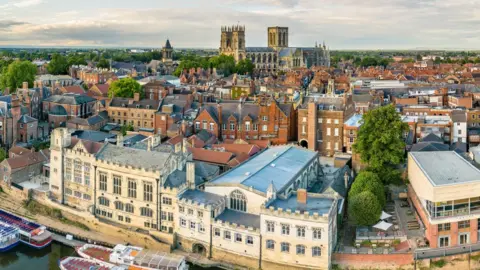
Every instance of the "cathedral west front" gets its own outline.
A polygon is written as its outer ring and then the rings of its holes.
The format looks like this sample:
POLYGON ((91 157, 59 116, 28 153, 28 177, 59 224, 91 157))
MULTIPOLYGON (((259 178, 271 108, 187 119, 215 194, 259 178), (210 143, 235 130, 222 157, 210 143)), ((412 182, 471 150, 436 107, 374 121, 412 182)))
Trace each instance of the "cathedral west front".
POLYGON ((289 42, 288 27, 269 27, 267 30, 268 47, 246 47, 245 36, 245 27, 237 25, 229 27, 225 26, 221 26, 221 39, 219 53, 234 57, 236 62, 245 59, 250 59, 255 66, 256 69, 262 72, 269 72, 286 71, 295 68, 317 66, 330 66, 330 52, 324 44, 306 48, 300 47, 288 47, 289 42))

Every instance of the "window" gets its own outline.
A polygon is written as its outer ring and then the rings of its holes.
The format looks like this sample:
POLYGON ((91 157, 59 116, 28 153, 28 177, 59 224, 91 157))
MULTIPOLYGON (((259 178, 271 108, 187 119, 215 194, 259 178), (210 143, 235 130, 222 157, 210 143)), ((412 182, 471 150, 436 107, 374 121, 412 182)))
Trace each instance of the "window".
POLYGON ((201 223, 198 224, 198 229, 200 233, 204 233, 205 232, 205 228, 203 224, 201 223))
POLYGON ((231 232, 229 231, 224 231, 224 239, 231 240, 231 232))
POLYGON ((247 236, 246 239, 246 243, 249 245, 253 245, 253 237, 251 236, 247 236))
POLYGON ((153 200, 153 187, 151 183, 144 183, 144 201, 147 201, 152 202, 153 200))
POLYGON ((444 224, 438 224, 438 231, 450 231, 450 225, 451 227, 450 223, 446 223, 444 224))
POLYGON ((268 116, 263 116, 262 119, 264 121, 268 121, 268 116))
POLYGON ((114 175, 113 178, 114 185, 114 189, 113 193, 116 194, 121 195, 121 177, 119 176, 114 175))
POLYGON ((200 129, 200 122, 196 122, 195 125, 195 129, 198 129, 196 130, 200 129))
POLYGON ((470 228, 470 220, 466 220, 464 221, 459 221, 458 223, 458 227, 459 229, 470 228))
POLYGON ((213 131, 214 129, 214 123, 210 123, 210 130, 213 131))
POLYGON ((163 197, 162 199, 162 203, 166 205, 172 205, 172 199, 167 197, 163 197))
POLYGON ((281 252, 283 252, 288 253, 290 250, 290 244, 285 242, 282 242, 281 245, 281 252))
POLYGON ((72 190, 68 188, 65 188, 65 194, 68 195, 72 195, 72 190))
POLYGON ((307 117, 303 117, 302 120, 302 122, 307 122, 307 117))
POLYGON ((131 223, 131 218, 127 217, 125 217, 125 222, 127 223, 131 223))
POLYGON ((327 128, 327 134, 326 132, 327 136, 329 136, 331 135, 331 128, 327 128))
POLYGON ((128 197, 131 198, 136 198, 137 196, 136 190, 137 188, 136 181, 132 179, 129 179, 128 182, 128 197))
POLYGON ((232 122, 230 122, 230 130, 233 130, 231 131, 235 130, 235 124, 232 122))
POLYGON ((250 129, 250 122, 246 122, 245 125, 245 129, 246 131, 250 131, 251 127, 250 129))
POLYGON ((462 233, 464 234, 459 234, 459 244, 462 245, 469 244, 470 240, 469 242, 469 234, 467 233, 462 233))
POLYGON ((234 190, 230 195, 230 207, 231 209, 240 211, 245 212, 247 211, 246 198, 244 194, 240 191, 238 190, 234 190))
POLYGON ((278 125, 275 125, 274 127, 274 131, 278 131, 278 127, 279 129, 278 125))
POLYGON ((281 224, 282 228, 282 235, 289 235, 290 233, 290 225, 286 224, 281 224))
POLYGON ((262 131, 267 131, 268 130, 268 126, 267 125, 263 125, 262 127, 262 131))
POLYGON ((127 203, 126 205, 125 203, 125 211, 129 213, 134 213, 134 206, 131 204, 127 203))
POLYGON ((173 221, 174 218, 173 213, 169 212, 168 215, 168 221, 173 221))
POLYGON ((329 142, 327 142, 326 147, 327 150, 330 150, 331 148, 331 143, 329 142))
POLYGON ((115 208, 116 210, 120 210, 123 211, 124 209, 124 205, 123 203, 119 201, 115 201, 115 208))
POLYGON ((334 124, 339 124, 339 120, 338 119, 334 119, 334 124))
POLYGON ((267 240, 266 243, 266 248, 269 249, 273 250, 275 247, 275 242, 272 240, 267 240))
POLYGON ((225 130, 227 129, 227 126, 224 122, 222 125, 222 129, 225 130))
POLYGON ((100 191, 107 191, 107 175, 101 173, 100 176, 99 183, 99 187, 100 191))
POLYGON ((82 182, 82 171, 83 173, 82 162, 79 160, 75 160, 74 163, 74 182, 81 184, 82 182))
POLYGON ((319 124, 323 123, 323 119, 322 118, 318 118, 318 122, 319 124))
POLYGON ((313 228, 313 239, 321 239, 321 229, 317 228, 313 228))
POLYGON ((185 211, 185 210, 184 206, 179 206, 179 211, 180 213, 184 213, 185 211))
POLYGON ((190 221, 190 230, 195 230, 196 228, 196 223, 192 221, 190 221))
POLYGON ((331 119, 329 117, 327 120, 327 124, 331 124, 331 119))
POLYGON ((90 185, 90 170, 91 166, 90 163, 84 163, 84 184, 88 186, 90 185))
POLYGON ((215 228, 214 231, 214 236, 216 237, 220 237, 221 233, 219 228, 215 228))
POLYGON ((188 215, 193 215, 194 212, 193 209, 188 209, 188 215))
POLYGON ((182 218, 180 218, 180 226, 182 227, 186 227, 186 220, 182 218))
POLYGON ((98 200, 99 204, 103 206, 107 206, 108 208, 109 204, 109 200, 107 198, 103 197, 99 197, 98 200))
POLYGON ((316 246, 312 248, 312 257, 317 257, 321 256, 321 248, 317 246, 316 246))
POLYGON ((88 194, 83 194, 83 199, 86 200, 90 201, 91 200, 91 196, 88 194))
POLYGON ((269 232, 273 233, 275 231, 275 227, 274 222, 270 221, 266 221, 267 232, 269 232))
POLYGON ((334 132, 334 136, 339 136, 339 129, 337 128, 335 128, 334 132))
POLYGON ((306 231, 305 227, 301 226, 297 227, 297 237, 303 237, 301 238, 305 237, 305 229, 306 231))
POLYGON ((305 246, 303 245, 297 245, 296 248, 296 254, 299 255, 305 255, 305 246))
POLYGON ((334 150, 339 150, 339 143, 337 142, 335 142, 334 146, 334 150))
POLYGON ((162 220, 166 220, 167 218, 167 213, 165 211, 161 211, 161 218, 162 220))
POLYGON ((242 235, 238 233, 235 233, 235 242, 242 242, 242 235))
POLYGON ((254 131, 258 131, 258 124, 253 124, 253 129, 254 131))
POLYGON ((205 121, 202 121, 203 130, 204 128, 205 130, 209 127, 207 127, 207 121, 203 120, 205 121))
POLYGON ((74 196, 78 198, 82 198, 82 193, 78 191, 75 191, 74 194, 74 196))
POLYGON ((304 125, 302 125, 302 134, 306 134, 306 126, 304 125))
POLYGON ((201 211, 197 211, 197 215, 199 218, 203 218, 203 212, 201 211))
POLYGON ((141 216, 150 217, 154 216, 153 215, 153 210, 149 208, 145 207, 142 207, 140 208, 141 212, 141 216))

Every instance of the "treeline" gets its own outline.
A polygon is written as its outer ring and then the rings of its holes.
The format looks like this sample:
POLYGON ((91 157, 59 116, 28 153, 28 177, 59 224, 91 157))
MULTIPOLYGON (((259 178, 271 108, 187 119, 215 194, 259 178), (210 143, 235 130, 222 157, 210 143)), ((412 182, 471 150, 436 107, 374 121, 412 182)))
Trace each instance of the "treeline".
POLYGON ((253 63, 248 59, 240 60, 236 65, 233 56, 220 55, 218 56, 200 56, 192 54, 182 55, 180 59, 180 64, 174 72, 174 76, 180 76, 183 70, 188 69, 201 67, 202 69, 216 68, 218 73, 222 73, 226 76, 236 73, 243 75, 248 74, 252 74, 254 67, 253 63))

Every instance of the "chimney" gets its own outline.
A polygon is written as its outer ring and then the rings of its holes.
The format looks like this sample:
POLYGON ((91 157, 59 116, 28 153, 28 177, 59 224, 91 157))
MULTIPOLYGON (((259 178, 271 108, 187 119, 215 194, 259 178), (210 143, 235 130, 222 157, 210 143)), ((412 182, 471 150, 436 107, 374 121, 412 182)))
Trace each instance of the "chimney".
POLYGON ((152 147, 152 141, 150 137, 148 138, 147 139, 147 151, 151 151, 152 147))
POLYGON ((307 202, 307 193, 306 189, 298 189, 297 192, 297 202, 302 204, 306 204, 307 202))
POLYGON ((186 175, 186 181, 189 188, 190 189, 195 189, 196 186, 195 181, 195 164, 193 161, 189 161, 187 162, 186 175))
POLYGON ((134 101, 136 102, 140 101, 140 93, 134 93, 134 101))
POLYGON ((117 137, 116 145, 119 146, 123 147, 124 145, 124 138, 122 134, 118 134, 117 137))
POLYGON ((24 89, 28 89, 28 82, 23 82, 22 85, 23 90, 24 89))

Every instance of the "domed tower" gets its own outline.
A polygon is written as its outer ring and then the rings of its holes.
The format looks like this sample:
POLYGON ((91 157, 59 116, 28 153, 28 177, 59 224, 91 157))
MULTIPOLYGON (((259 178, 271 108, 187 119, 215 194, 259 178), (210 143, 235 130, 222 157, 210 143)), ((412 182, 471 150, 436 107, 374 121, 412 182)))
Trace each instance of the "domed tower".
POLYGON ((170 42, 168 38, 165 45, 162 49, 162 62, 172 62, 173 60, 173 48, 170 43, 170 42))

